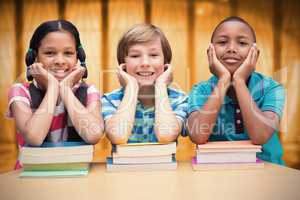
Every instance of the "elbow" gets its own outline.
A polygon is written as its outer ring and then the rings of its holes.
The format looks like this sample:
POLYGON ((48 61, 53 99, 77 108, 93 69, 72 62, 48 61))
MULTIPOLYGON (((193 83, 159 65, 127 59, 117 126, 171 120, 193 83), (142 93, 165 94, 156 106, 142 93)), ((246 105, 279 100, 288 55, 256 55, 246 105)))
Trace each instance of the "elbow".
POLYGON ((128 137, 117 137, 119 138, 113 137, 115 138, 110 138, 111 143, 115 145, 118 145, 127 144, 128 140, 128 137))
POLYGON ((251 143, 255 145, 260 145, 265 144, 259 139, 251 139, 251 143))
POLYGON ((159 126, 155 126, 154 129, 155 135, 158 141, 158 142, 162 143, 166 143, 175 141, 177 139, 180 132, 182 128, 181 127, 176 121, 173 126, 169 124, 173 124, 172 123, 168 123, 168 125, 159 126))
POLYGON ((26 144, 30 145, 31 146, 38 147, 42 145, 44 141, 47 136, 48 132, 48 129, 46 129, 38 127, 34 127, 26 125, 22 132, 22 134, 24 137, 26 144))
POLYGON ((201 131, 199 132, 195 130, 189 130, 189 137, 193 143, 197 144, 198 145, 204 144, 208 142, 209 135, 210 135, 209 133, 201 132, 201 131))
POLYGON ((172 134, 174 135, 166 135, 156 134, 157 139, 159 143, 166 143, 175 141, 178 135, 178 134, 176 135, 172 134))
POLYGON ((27 140, 26 142, 31 146, 36 147, 40 147, 43 143, 43 141, 39 140, 27 140))
POLYGON ((112 144, 116 145, 127 144, 129 136, 129 134, 124 134, 126 133, 120 134, 111 133, 109 130, 106 130, 106 131, 108 138, 112 144))
POLYGON ((98 125, 91 129, 92 131, 87 134, 86 133, 85 142, 86 142, 90 144, 97 144, 104 135, 103 133, 104 131, 103 132, 104 127, 103 129, 103 124, 99 124, 101 125, 98 125))
POLYGON ((257 145, 262 145, 266 143, 267 141, 267 139, 263 137, 252 137, 251 140, 252 144, 257 145))
POLYGON ((87 137, 85 142, 86 142, 93 145, 98 143, 103 136, 103 132, 99 132, 95 133, 89 134, 91 135, 87 137))
POLYGON ((41 135, 39 133, 35 133, 32 131, 25 131, 25 137, 24 137, 27 144, 31 145, 29 146, 37 147, 41 146, 43 143, 45 138, 39 137, 37 136, 41 135))
POLYGON ((126 125, 118 120, 115 120, 111 119, 105 123, 105 132, 108 138, 112 144, 116 145, 127 144, 129 137, 130 136, 132 131, 133 125, 129 124, 130 125, 126 125))
POLYGON ((155 130, 155 134, 157 139, 159 143, 166 143, 175 141, 177 138, 179 133, 175 131, 162 132, 159 130, 155 130))
POLYGON ((203 128, 195 123, 192 124, 189 119, 188 122, 188 126, 187 128, 189 133, 188 135, 192 142, 198 145, 204 144, 207 143, 209 137, 211 132, 209 128, 203 128), (199 127, 201 128, 198 128, 199 127))
POLYGON ((269 129, 271 130, 266 130, 259 132, 258 132, 254 130, 253 131, 251 135, 249 132, 249 134, 252 144, 257 145, 262 145, 268 142, 268 141, 272 135, 274 131, 273 129, 269 129))
POLYGON ((199 137, 196 136, 192 134, 189 135, 190 138, 193 143, 199 145, 204 144, 208 142, 208 139, 207 138, 199 137))

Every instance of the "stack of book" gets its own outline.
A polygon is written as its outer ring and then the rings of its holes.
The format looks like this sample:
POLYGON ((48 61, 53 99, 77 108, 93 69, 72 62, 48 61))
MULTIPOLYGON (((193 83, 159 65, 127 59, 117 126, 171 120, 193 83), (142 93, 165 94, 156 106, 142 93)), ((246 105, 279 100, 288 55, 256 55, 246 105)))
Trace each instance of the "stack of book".
POLYGON ((194 170, 223 170, 250 169, 263 168, 264 164, 262 161, 257 158, 256 153, 261 152, 261 145, 254 145, 248 140, 245 141, 229 141, 209 142, 205 144, 197 146, 196 156, 192 161, 192 166, 194 170))
POLYGON ((87 175, 89 171, 89 166, 92 161, 93 157, 93 145, 88 145, 83 142, 73 142, 51 143, 45 142, 39 147, 35 147, 25 146, 20 149, 20 160, 23 165, 23 170, 20 174, 21 177, 34 177, 67 176, 76 176, 87 175))
POLYGON ((164 144, 160 143, 131 143, 123 145, 113 145, 112 152, 112 157, 107 157, 107 171, 144 171, 167 170, 175 170, 177 167, 177 163, 175 158, 176 148, 176 142, 164 144))

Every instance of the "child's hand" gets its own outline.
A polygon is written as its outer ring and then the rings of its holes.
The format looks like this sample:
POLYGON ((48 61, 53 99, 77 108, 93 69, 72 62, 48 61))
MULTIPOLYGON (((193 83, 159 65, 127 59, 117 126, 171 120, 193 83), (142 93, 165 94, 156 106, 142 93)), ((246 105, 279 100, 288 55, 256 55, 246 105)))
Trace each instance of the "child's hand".
POLYGON ((136 79, 133 76, 129 75, 125 70, 124 72, 125 67, 125 64, 124 63, 119 66, 118 65, 117 71, 117 75, 121 86, 125 88, 125 87, 129 85, 138 87, 138 83, 136 79))
POLYGON ((218 59, 216 55, 215 50, 213 44, 210 44, 208 49, 207 52, 208 59, 210 72, 216 76, 219 78, 217 79, 225 78, 227 81, 227 79, 231 79, 231 75, 229 71, 226 68, 218 59))
POLYGON ((248 78, 255 69, 257 61, 259 55, 259 51, 255 42, 249 51, 249 52, 247 57, 238 69, 234 72, 233 77, 233 81, 241 80, 245 82, 246 82, 248 78))
POLYGON ((172 65, 168 64, 166 64, 163 66, 167 69, 156 79, 155 84, 160 84, 162 83, 168 85, 173 81, 173 69, 172 65))
POLYGON ((46 90, 47 90, 50 85, 54 86, 58 86, 58 82, 56 78, 50 73, 45 69, 43 68, 43 64, 41 63, 35 63, 30 66, 30 73, 34 79, 38 84, 41 87, 46 90))
POLYGON ((78 67, 74 68, 73 71, 60 82, 60 86, 72 88, 76 83, 78 83, 83 76, 86 70, 87 69, 81 66, 78 67))

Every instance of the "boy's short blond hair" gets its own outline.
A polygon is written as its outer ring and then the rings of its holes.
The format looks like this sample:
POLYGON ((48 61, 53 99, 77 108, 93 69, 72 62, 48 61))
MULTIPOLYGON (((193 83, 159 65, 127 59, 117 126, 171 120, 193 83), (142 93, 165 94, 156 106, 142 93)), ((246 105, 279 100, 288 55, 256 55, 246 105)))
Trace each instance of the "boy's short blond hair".
POLYGON ((163 53, 164 57, 164 64, 169 64, 171 61, 172 57, 172 53, 170 45, 166 37, 162 31, 157 27, 151 24, 150 24, 142 23, 144 24, 139 24, 135 25, 126 32, 121 38, 118 43, 117 51, 117 55, 118 63, 121 64, 125 62, 125 58, 128 54, 128 51, 131 46, 137 44, 147 43, 152 41, 156 39, 157 37, 160 38, 163 53))

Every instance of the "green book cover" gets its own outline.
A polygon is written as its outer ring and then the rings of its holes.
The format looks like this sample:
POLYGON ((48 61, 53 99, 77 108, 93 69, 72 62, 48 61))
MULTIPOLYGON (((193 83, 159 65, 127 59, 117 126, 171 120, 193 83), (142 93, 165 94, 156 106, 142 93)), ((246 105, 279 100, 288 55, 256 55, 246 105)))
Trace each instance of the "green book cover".
POLYGON ((68 171, 89 170, 90 163, 51 163, 47 164, 47 163, 45 164, 24 164, 23 167, 24 171, 68 171))

